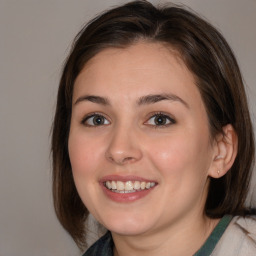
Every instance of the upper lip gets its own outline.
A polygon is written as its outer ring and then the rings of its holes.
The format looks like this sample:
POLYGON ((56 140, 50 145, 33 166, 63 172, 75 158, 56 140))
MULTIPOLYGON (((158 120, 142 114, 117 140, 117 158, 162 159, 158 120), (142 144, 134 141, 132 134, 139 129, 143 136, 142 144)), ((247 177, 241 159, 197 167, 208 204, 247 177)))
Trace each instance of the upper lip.
POLYGON ((144 182, 142 181, 149 182, 156 182, 155 180, 151 179, 144 178, 139 176, 130 175, 126 176, 120 175, 109 175, 102 177, 100 180, 100 182, 105 183, 103 182, 110 181, 120 181, 124 182, 129 181, 139 181, 144 182))

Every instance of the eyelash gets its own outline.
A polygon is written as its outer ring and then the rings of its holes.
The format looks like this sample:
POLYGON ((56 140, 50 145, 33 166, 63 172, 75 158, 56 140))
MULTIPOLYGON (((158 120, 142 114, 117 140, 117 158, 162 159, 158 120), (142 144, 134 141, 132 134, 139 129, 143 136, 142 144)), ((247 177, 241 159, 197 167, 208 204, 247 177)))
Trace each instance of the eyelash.
MULTIPOLYGON (((144 124, 146 124, 157 129, 158 128, 164 128, 176 123, 176 121, 168 115, 162 112, 158 112, 154 113, 151 113, 150 116, 144 124), (159 117, 163 119, 168 121, 170 123, 164 124, 158 124, 160 125, 154 124, 147 124, 148 121, 153 118, 155 118, 159 117)), ((103 115, 99 113, 91 113, 83 118, 81 122, 81 124, 82 124, 88 127, 94 127, 108 125, 110 124, 110 121, 103 115), (98 125, 94 123, 94 124, 95 125, 86 123, 91 118, 96 118, 94 117, 103 118, 105 123, 105 121, 109 122, 107 124, 103 123, 104 124, 98 124, 98 125)), ((92 122, 94 122, 93 119, 92 122)))
POLYGON ((110 121, 103 115, 99 113, 95 113, 97 112, 93 113, 92 113, 86 116, 82 119, 81 124, 82 124, 88 127, 94 127, 106 125, 109 125, 110 121), (104 125, 98 124, 100 125, 94 125, 86 123, 90 118, 96 118, 94 117, 103 118, 104 118, 104 122, 106 119, 108 122, 108 124, 102 124, 104 125))
POLYGON ((160 117, 168 120, 169 122, 170 123, 160 125, 154 124, 147 124, 149 125, 155 128, 155 129, 168 127, 176 123, 176 121, 171 117, 167 114, 162 112, 158 112, 154 113, 151 113, 150 116, 144 124, 146 124, 150 119, 160 117))

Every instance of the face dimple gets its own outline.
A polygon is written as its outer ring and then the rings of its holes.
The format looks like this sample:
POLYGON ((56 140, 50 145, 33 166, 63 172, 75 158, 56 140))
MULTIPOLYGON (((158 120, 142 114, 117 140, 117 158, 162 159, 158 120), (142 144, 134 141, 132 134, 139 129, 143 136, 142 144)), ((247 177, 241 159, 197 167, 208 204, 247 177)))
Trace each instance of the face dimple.
POLYGON ((151 44, 141 43, 125 49, 106 49, 94 57, 84 68, 77 78, 74 88, 73 104, 69 141, 69 153, 74 179, 79 195, 86 206, 96 219, 110 230, 122 234, 141 234, 145 232, 152 232, 170 224, 175 220, 193 215, 202 215, 208 186, 208 171, 211 166, 212 152, 209 133, 207 115, 199 92, 195 84, 193 76, 182 61, 168 49, 159 44, 151 44))

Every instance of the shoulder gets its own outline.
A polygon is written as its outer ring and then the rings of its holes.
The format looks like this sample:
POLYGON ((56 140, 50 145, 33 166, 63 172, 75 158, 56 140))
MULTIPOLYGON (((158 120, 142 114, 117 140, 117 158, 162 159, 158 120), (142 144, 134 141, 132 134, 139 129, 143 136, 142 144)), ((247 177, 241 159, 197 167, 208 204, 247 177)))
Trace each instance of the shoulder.
POLYGON ((245 217, 235 216, 230 223, 222 237, 216 246, 215 250, 213 251, 212 256, 224 255, 227 256, 251 256, 256 255, 256 216, 245 217))
POLYGON ((95 242, 83 255, 84 256, 113 256, 113 249, 112 251, 113 246, 113 242, 112 237, 110 232, 107 232, 107 233, 95 242))

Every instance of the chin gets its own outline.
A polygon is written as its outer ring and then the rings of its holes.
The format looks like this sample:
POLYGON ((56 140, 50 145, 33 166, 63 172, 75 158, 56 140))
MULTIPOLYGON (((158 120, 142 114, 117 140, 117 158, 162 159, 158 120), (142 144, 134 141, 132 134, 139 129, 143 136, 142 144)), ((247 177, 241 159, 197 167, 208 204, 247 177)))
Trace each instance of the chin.
POLYGON ((105 223, 102 223, 106 228, 112 232, 120 235, 131 236, 141 235, 141 234, 145 233, 151 229, 152 223, 148 223, 146 219, 145 218, 141 219, 124 216, 125 217, 119 218, 116 217, 110 220, 105 220, 105 223))
POLYGON ((141 235, 147 232, 148 229, 147 228, 139 227, 132 227, 121 225, 123 226, 115 227, 109 227, 108 231, 109 229, 110 231, 119 235, 126 236, 136 236, 141 235))

